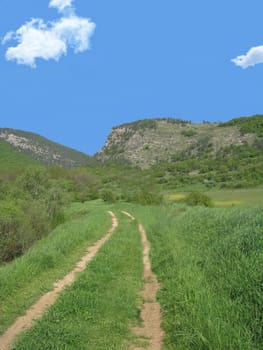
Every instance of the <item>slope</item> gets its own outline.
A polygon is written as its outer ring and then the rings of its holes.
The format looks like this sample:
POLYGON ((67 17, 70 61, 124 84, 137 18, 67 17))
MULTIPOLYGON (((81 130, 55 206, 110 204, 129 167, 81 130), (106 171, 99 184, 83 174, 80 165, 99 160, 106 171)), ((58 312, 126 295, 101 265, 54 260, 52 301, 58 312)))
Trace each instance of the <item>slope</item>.
POLYGON ((34 166, 39 166, 40 164, 38 161, 31 158, 27 155, 18 151, 6 141, 0 141, 0 171, 3 172, 12 171, 34 166))
POLYGON ((184 159, 195 157, 206 156, 212 159, 226 147, 233 146, 252 146, 257 142, 261 141, 261 134, 257 134, 258 125, 261 125, 263 116, 255 116, 246 118, 246 125, 249 124, 249 128, 244 128, 244 122, 236 122, 221 124, 204 122, 200 124, 195 124, 188 121, 168 118, 143 120, 118 126, 113 129, 104 147, 95 157, 104 162, 110 161, 127 162, 142 168, 147 168, 161 161, 170 161, 176 156, 183 154, 184 159))
POLYGON ((13 146, 17 150, 22 153, 46 165, 54 165, 63 166, 69 168, 80 166, 90 165, 94 164, 94 160, 86 154, 80 152, 64 146, 49 140, 37 134, 29 132, 18 130, 6 128, 0 128, 0 140, 4 140, 13 146))

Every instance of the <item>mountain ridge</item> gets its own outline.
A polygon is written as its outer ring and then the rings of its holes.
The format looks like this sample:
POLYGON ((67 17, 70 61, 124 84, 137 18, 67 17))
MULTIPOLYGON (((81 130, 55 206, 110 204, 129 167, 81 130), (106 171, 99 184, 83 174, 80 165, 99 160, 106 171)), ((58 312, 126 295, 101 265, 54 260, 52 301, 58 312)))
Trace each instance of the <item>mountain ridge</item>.
POLYGON ((46 165, 63 166, 67 168, 71 168, 81 166, 89 165, 93 165, 95 161, 94 158, 87 155, 86 154, 69 147, 67 147, 56 142, 50 140, 38 134, 26 131, 9 128, 0 128, 0 141, 4 141, 8 143, 18 151, 25 154, 33 159, 42 163, 46 165))
POLYGON ((173 162, 177 159, 213 159, 219 154, 226 152, 228 147, 237 147, 241 146, 259 149, 263 149, 263 114, 249 117, 242 117, 233 119, 224 123, 195 123, 185 120, 169 118, 161 118, 145 119, 123 124, 113 127, 110 134, 101 150, 93 156, 88 155, 50 140, 35 133, 9 128, 0 128, 0 142, 5 141, 17 151, 45 165, 56 165, 71 168, 85 166, 92 166, 112 162, 132 165, 141 168, 148 168, 162 162, 173 162))
POLYGON ((256 141, 261 138, 261 134, 255 131, 263 129, 263 116, 257 114, 256 116, 246 117, 233 119, 225 123, 211 123, 207 122, 199 123, 177 119, 166 118, 146 119, 120 125, 113 128, 103 148, 96 154, 96 158, 100 161, 104 162, 113 161, 123 163, 127 162, 133 165, 143 168, 147 168, 156 164, 161 161, 170 161, 176 156, 183 154, 187 157, 200 156, 200 153, 213 157, 224 147, 233 146, 244 146, 248 145, 253 146, 256 141))

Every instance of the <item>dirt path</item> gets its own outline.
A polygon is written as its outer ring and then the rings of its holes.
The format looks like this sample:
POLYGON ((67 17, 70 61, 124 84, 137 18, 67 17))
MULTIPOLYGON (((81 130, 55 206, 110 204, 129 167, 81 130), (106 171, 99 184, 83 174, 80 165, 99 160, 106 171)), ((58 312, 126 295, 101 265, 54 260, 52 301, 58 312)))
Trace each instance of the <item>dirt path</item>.
MULTIPOLYGON (((140 338, 146 340, 142 346, 137 346, 132 348, 132 350, 143 350, 147 349, 154 350, 160 350, 162 346, 164 333, 161 328, 161 309, 159 304, 156 299, 159 288, 157 277, 152 271, 150 257, 150 245, 144 228, 140 223, 138 228, 141 235, 141 239, 143 248, 144 277, 144 287, 142 293, 143 303, 143 307, 141 313, 141 318, 143 322, 142 327, 137 327, 133 329, 134 333, 140 338)), ((130 214, 128 212, 122 211, 122 213, 130 218, 130 219, 135 220, 135 218, 130 214)))
POLYGON ((92 246, 88 248, 87 253, 82 258, 76 265, 75 268, 62 279, 54 284, 54 289, 51 291, 43 295, 31 308, 27 310, 24 316, 18 317, 11 327, 0 337, 0 350, 8 350, 18 334, 28 329, 32 326, 33 321, 41 318, 46 310, 52 305, 53 305, 64 288, 70 285, 74 282, 77 273, 84 271, 89 262, 93 261, 92 260, 106 241, 110 238, 113 233, 118 226, 118 222, 116 217, 111 211, 107 212, 111 215, 112 219, 112 227, 104 237, 98 241, 92 246))

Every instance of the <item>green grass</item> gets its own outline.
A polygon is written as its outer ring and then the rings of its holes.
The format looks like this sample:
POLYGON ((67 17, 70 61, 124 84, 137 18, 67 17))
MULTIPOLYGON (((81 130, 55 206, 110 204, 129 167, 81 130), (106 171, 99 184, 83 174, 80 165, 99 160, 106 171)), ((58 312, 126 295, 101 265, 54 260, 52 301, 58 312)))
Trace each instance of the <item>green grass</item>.
POLYGON ((231 208, 225 209, 187 208, 176 205, 161 207, 131 207, 130 211, 145 225, 152 245, 152 254, 153 268, 157 275, 162 288, 158 295, 163 311, 163 327, 166 333, 164 349, 169 350, 206 349, 251 350, 262 349, 263 345, 262 319, 263 311, 263 276, 262 272, 263 260, 263 225, 262 208, 231 208))
MULTIPOLYGON (((87 247, 106 234, 111 225, 111 220, 109 216, 106 212, 106 208, 98 208, 90 209, 88 204, 86 216, 71 221, 59 226, 46 238, 38 242, 29 250, 27 254, 9 264, 5 265, 0 268, 0 333, 2 333, 12 322, 38 299, 42 294, 51 289, 54 282, 63 277, 66 273, 72 269, 75 264, 84 253, 87 247)), ((77 206, 73 209, 69 209, 70 215, 77 215, 79 210, 85 208, 85 203, 81 207, 77 206)))
POLYGON ((127 349, 128 341, 132 339, 131 330, 131 325, 138 322, 139 316, 139 307, 138 298, 142 285, 142 251, 139 234, 135 223, 124 217, 120 217, 120 226, 109 241, 104 245, 96 257, 71 287, 67 288, 59 298, 57 302, 41 320, 29 331, 22 336, 13 349, 18 350, 63 349, 71 350, 81 349, 100 350, 127 349))
MULTIPOLYGON (((14 317, 28 306, 51 286, 52 282, 63 275, 77 259, 75 255, 80 255, 86 239, 95 240, 94 234, 100 237, 109 225, 109 219, 105 220, 105 212, 109 208, 115 211, 126 210, 130 212, 145 226, 151 245, 151 256, 153 268, 161 285, 158 296, 163 312, 163 322, 162 326, 166 333, 165 338, 164 350, 190 350, 194 349, 215 350, 259 350, 263 348, 263 333, 262 328, 263 316, 263 226, 262 207, 250 207, 240 206, 225 208, 192 208, 176 204, 153 206, 142 206, 125 203, 119 203, 108 206, 99 201, 86 204, 74 204, 67 212, 68 218, 76 219, 61 226, 47 239, 38 244, 24 257, 0 270, 0 281, 5 281, 6 289, 1 286, 0 290, 5 292, 0 300, 0 324, 6 327, 14 317), (76 249, 69 246, 65 252, 60 253, 64 258, 62 265, 57 267, 57 251, 63 250, 63 243, 68 240, 77 240, 76 249)), ((113 236, 103 247, 85 271, 79 275, 75 283, 64 291, 57 302, 33 328, 21 336, 13 349, 18 350, 64 349, 117 350, 126 350, 135 339, 131 332, 131 326, 139 322, 139 292, 142 287, 142 249, 136 223, 119 214, 120 226, 113 236)), ((252 198, 252 191, 244 194, 241 190, 235 192, 239 201, 243 197, 252 198)), ((217 199, 225 202, 229 197, 223 197, 219 192, 217 199)))

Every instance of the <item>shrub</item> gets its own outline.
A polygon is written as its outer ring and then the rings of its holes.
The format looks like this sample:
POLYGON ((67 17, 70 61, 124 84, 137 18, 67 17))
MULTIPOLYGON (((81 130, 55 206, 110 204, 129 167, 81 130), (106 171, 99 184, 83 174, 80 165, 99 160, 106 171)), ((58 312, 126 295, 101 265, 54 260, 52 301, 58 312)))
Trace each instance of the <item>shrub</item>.
POLYGON ((195 135, 196 135, 196 131, 193 129, 186 129, 182 131, 181 134, 186 137, 191 137, 195 135))
POLYGON ((193 206, 199 206, 212 207, 213 205, 212 199, 208 196, 203 193, 196 191, 188 194, 183 200, 186 204, 193 206))
POLYGON ((43 201, 32 201, 27 203, 23 206, 23 210, 26 216, 27 221, 29 225, 29 229, 25 232, 23 236, 24 246, 23 253, 36 241, 47 235, 50 230, 51 226, 51 221, 49 217, 48 209, 43 201))
POLYGON ((116 202, 117 199, 115 193, 110 189, 103 189, 101 192, 100 196, 103 201, 108 203, 112 203, 116 202))
POLYGON ((133 201, 140 204, 145 205, 154 205, 161 204, 163 199, 162 195, 156 192, 146 191, 142 191, 138 193, 135 196, 133 201))
POLYGON ((26 233, 26 222, 24 213, 11 202, 0 202, 0 262, 5 262, 10 261, 16 257, 22 254, 24 248, 22 238, 25 231, 26 233))
POLYGON ((41 169, 31 169, 26 172, 26 173, 22 175, 17 178, 17 183, 18 187, 28 194, 34 199, 37 199, 42 196, 45 192, 48 182, 48 176, 46 172, 41 169))

